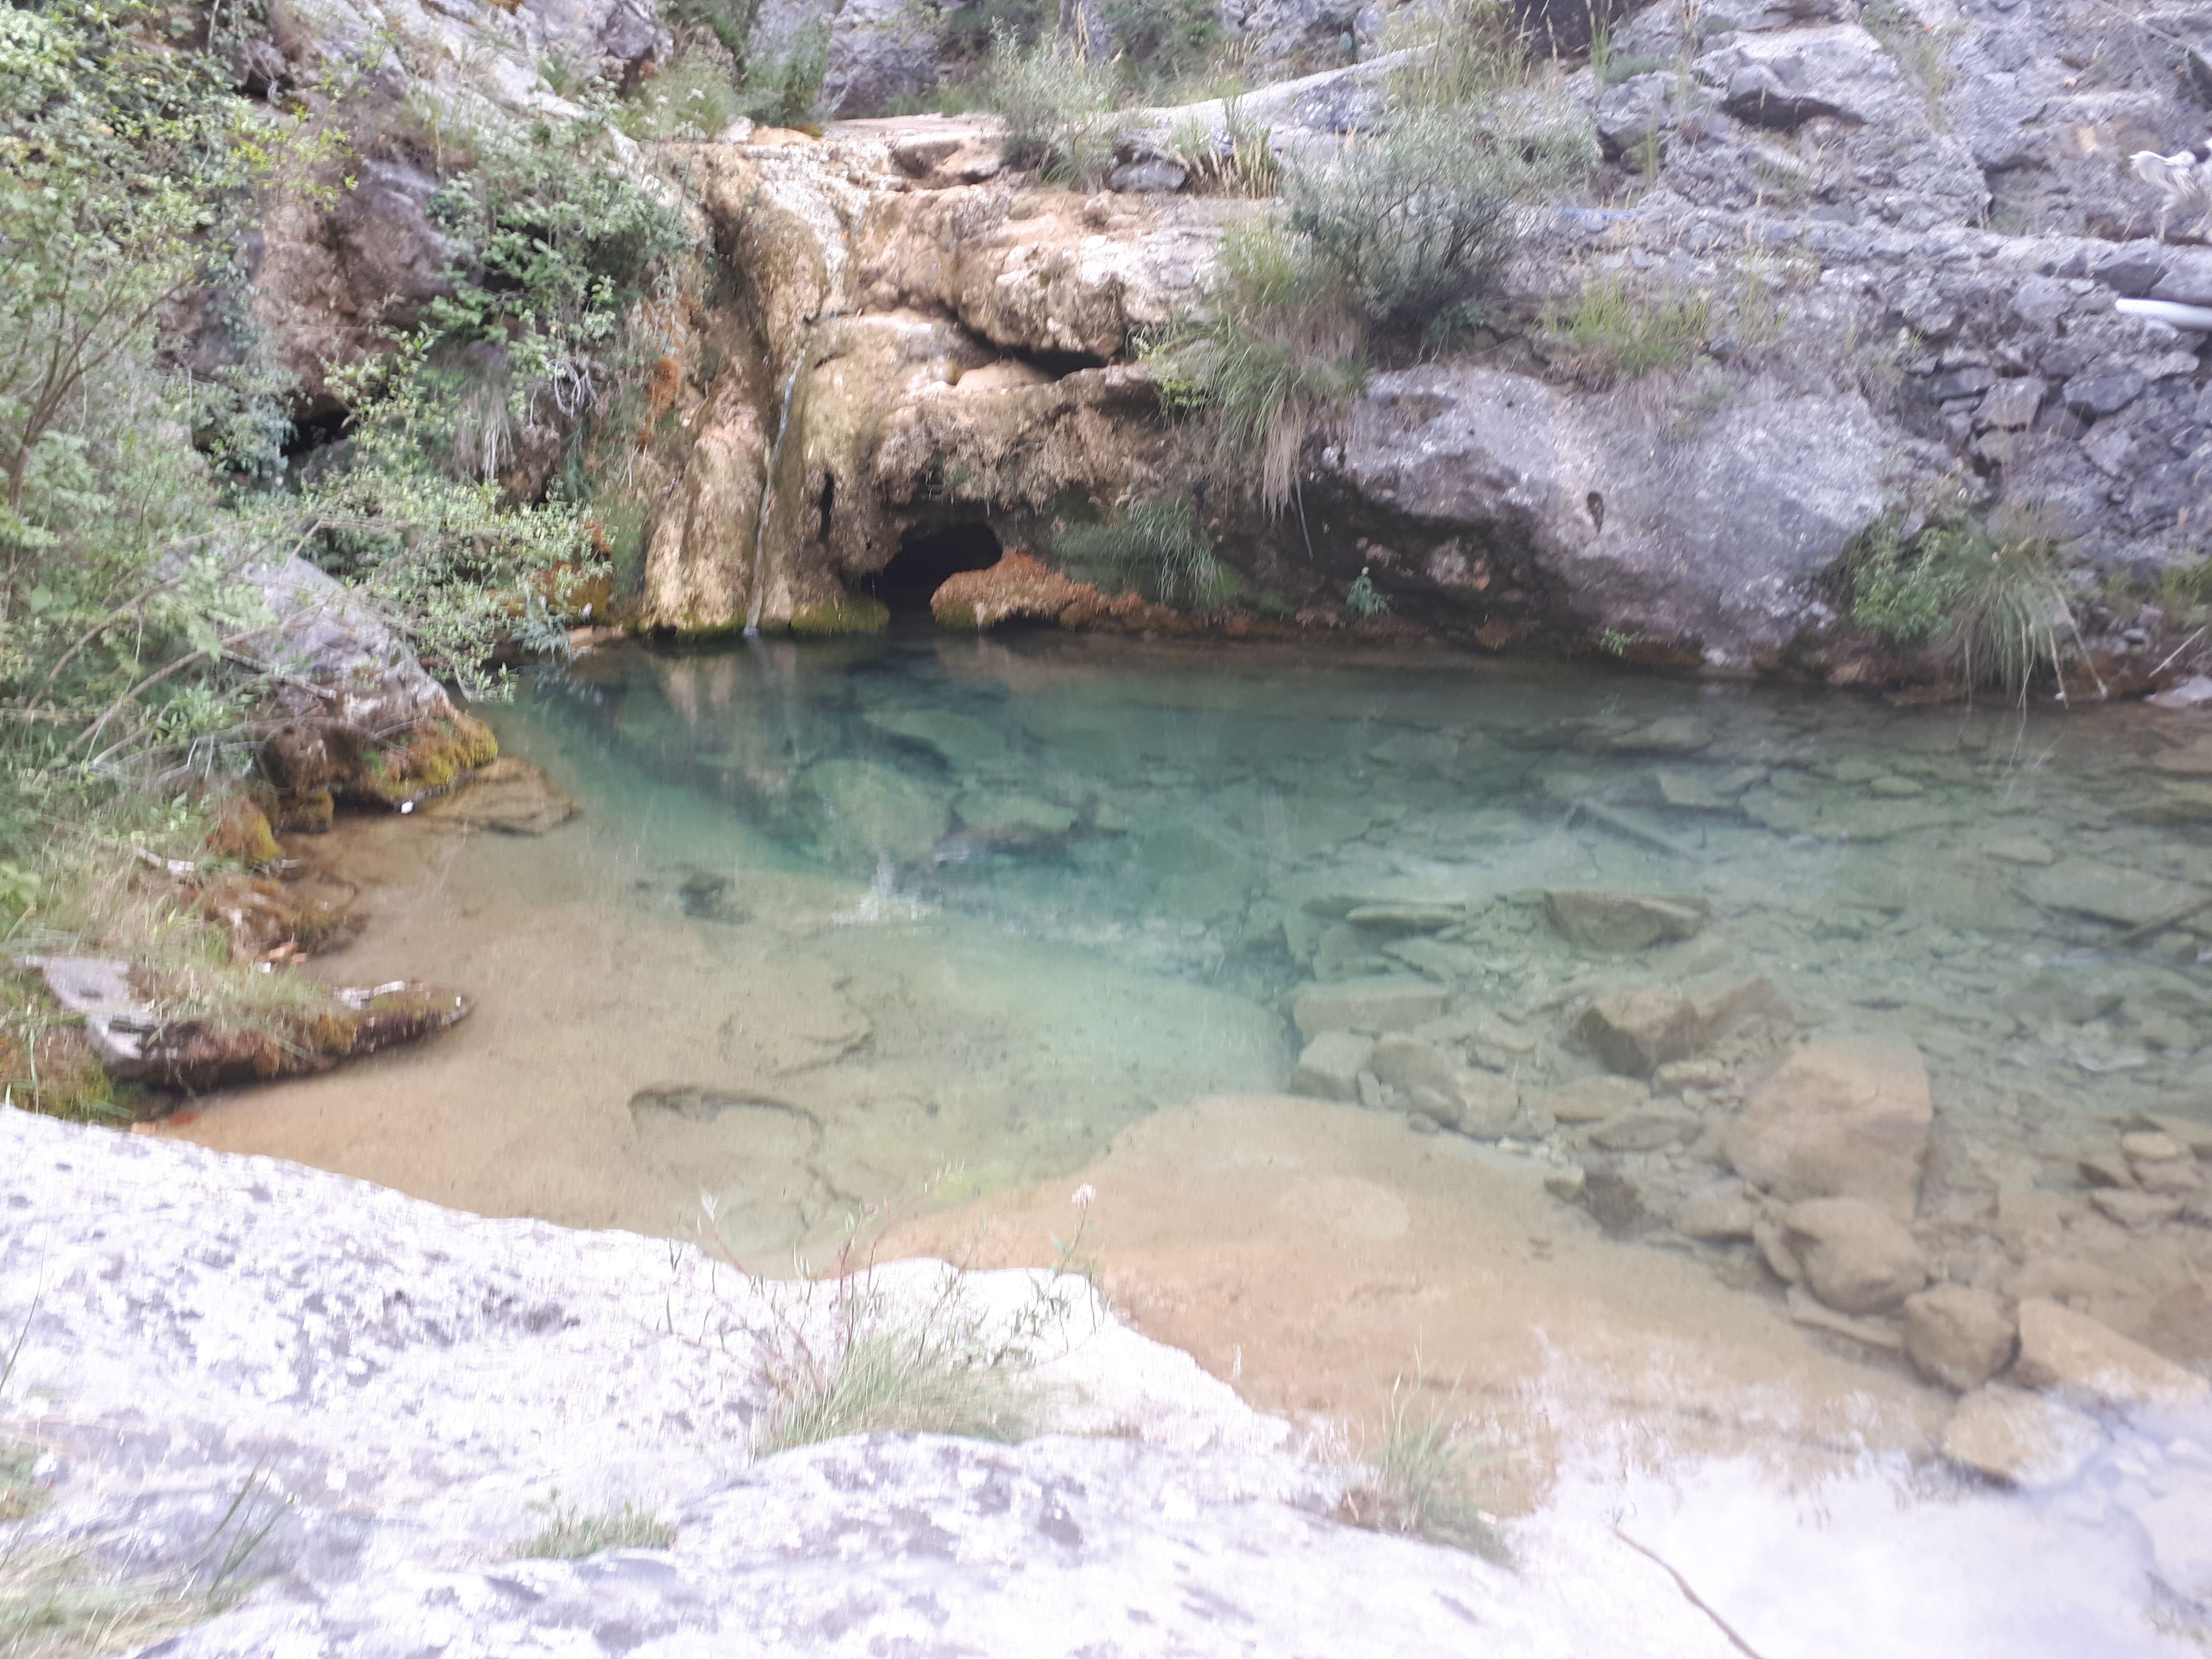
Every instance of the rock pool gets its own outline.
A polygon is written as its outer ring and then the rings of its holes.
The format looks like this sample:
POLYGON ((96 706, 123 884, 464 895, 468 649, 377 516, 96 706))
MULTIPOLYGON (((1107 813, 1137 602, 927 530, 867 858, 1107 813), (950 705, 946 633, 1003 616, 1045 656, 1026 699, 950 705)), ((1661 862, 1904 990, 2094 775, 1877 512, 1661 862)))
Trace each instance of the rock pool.
MULTIPOLYGON (((475 1018, 422 1049, 204 1105, 179 1132, 216 1146, 279 1153, 473 1210, 690 1237, 711 1195, 726 1246, 761 1270, 828 1261, 848 1213, 872 1203, 913 1208, 895 1243, 985 1262, 1048 1259, 1080 1222, 1105 1284, 1146 1326, 1285 1413, 1358 1419, 1419 1364, 1516 1451, 1500 1505, 1598 1491, 1591 1468, 1699 1467, 1666 1511, 1771 1529, 1714 1461, 1755 1454, 1809 1506, 1870 1515, 1878 1491, 1960 1498, 1937 1445, 1955 1395, 1923 1378, 1931 1354, 1969 1390, 2011 1358, 2014 1310, 2051 1308, 2198 1376, 2212 1359, 2212 716, 1926 705, 1402 652, 1382 656, 1032 634, 997 639, 896 633, 840 642, 748 641, 682 654, 621 645, 532 679, 494 718, 507 750, 544 767, 583 811, 543 836, 471 834, 400 818, 351 823, 311 856, 359 886, 369 929, 329 970, 352 980, 429 974, 478 996, 475 1018), (1843 1127, 1824 1140, 1799 1121, 1809 1098, 1843 1127)), ((2008 1651, 2166 1652, 2212 1591, 2212 1425, 2199 1397, 2089 1388, 2052 1359, 2037 1376, 2104 1429, 2073 1446, 2069 1419, 2036 1423, 2008 1473, 2048 1491, 1974 1547, 2053 1553, 2100 1539, 2094 1643, 2008 1651)), ((1777 1604, 1758 1650, 1810 1653, 1777 1604)))

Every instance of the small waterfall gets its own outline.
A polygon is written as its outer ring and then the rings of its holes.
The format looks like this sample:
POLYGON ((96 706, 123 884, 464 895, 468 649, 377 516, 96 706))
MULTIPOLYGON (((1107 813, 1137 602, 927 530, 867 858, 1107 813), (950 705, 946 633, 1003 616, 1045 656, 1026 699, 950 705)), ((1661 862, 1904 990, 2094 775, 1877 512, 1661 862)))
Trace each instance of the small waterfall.
POLYGON ((764 601, 764 571, 766 543, 769 535, 775 485, 781 451, 789 430, 791 408, 799 379, 806 366, 809 343, 804 342, 782 389, 776 424, 767 453, 762 496, 757 516, 755 554, 749 611, 744 634, 750 637, 757 637, 764 601))

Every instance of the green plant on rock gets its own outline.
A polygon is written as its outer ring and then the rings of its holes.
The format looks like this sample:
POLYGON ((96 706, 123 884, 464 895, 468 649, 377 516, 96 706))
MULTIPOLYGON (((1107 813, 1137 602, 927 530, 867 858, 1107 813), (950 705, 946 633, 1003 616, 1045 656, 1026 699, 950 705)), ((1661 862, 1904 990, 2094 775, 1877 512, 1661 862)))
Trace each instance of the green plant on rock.
POLYGON ((667 1547, 675 1541, 676 1528, 633 1502, 625 1502, 620 1510, 594 1513, 560 1504, 557 1488, 541 1504, 532 1505, 547 1517, 540 1529, 516 1548, 515 1559, 580 1559, 612 1549, 634 1548, 657 1549, 667 1547))
POLYGON ((1226 577, 1188 496, 1172 500, 1138 499, 1127 502, 1107 522, 1072 526, 1056 537, 1055 551, 1078 567, 1098 567, 1139 580, 1156 599, 1192 609, 1220 603, 1226 577))
POLYGON ((430 201, 430 216, 465 250, 447 273, 453 289, 426 305, 405 370, 422 384, 410 413, 416 434, 446 445, 463 473, 491 481, 514 460, 518 430, 584 416, 598 402, 599 363, 623 341, 625 317, 689 240, 678 215, 617 161, 592 123, 538 123, 520 135, 495 134, 482 139, 475 165, 451 179, 430 201))
POLYGON ((1870 635, 1907 648, 1935 647, 1955 662, 1962 685, 1968 692, 1992 685, 2023 699, 2032 681, 2047 675, 2057 680, 2063 695, 2064 636, 2078 641, 2080 634, 2058 573, 2057 542, 2029 519, 1981 520, 1954 514, 1938 518, 1913 532, 1893 516, 1870 531, 1846 558, 1853 621, 1870 635))
POLYGON ((1269 512, 1282 512, 1295 495, 1300 453, 1308 436, 1340 425, 1367 373, 1360 317, 1334 273, 1305 257, 1292 236, 1270 220, 1236 226, 1227 235, 1206 311, 1182 313, 1142 349, 1170 410, 1201 419, 1217 459, 1225 467, 1255 470, 1260 498, 1269 512))
POLYGON ((1005 120, 1000 151, 1008 167, 1040 173, 1048 181, 1093 188, 1110 168, 1116 129, 1117 87, 1112 66, 1092 63, 1071 44, 1052 40, 1025 46, 1011 31, 995 38, 985 84, 986 102, 1005 120))
POLYGON ((1604 276, 1586 282, 1571 313, 1548 313, 1544 320, 1546 334, 1565 357, 1569 371, 1588 383, 1602 386, 1641 378, 1656 371, 1686 367, 1704 344, 1711 323, 1711 304, 1705 296, 1641 293, 1619 276, 1604 276))
POLYGON ((1388 613, 1389 607, 1389 599, 1375 587, 1370 570, 1364 568, 1347 589, 1341 610, 1342 619, 1353 623, 1375 620, 1388 613))
POLYGON ((805 129, 818 127, 821 112, 821 93, 829 62, 831 29, 828 18, 817 16, 798 25, 785 37, 766 46, 757 58, 747 62, 740 90, 739 112, 762 125, 805 129))
POLYGON ((636 90, 623 106, 617 123, 628 136, 641 140, 689 139, 718 135, 744 112, 744 98, 730 63, 709 48, 685 52, 636 90))
POLYGON ((1484 1458, 1450 1412, 1456 1389, 1440 1404, 1430 1401, 1425 1378, 1419 1371, 1411 1381, 1401 1376, 1394 1384, 1381 1435, 1367 1449, 1365 1480, 1347 1491, 1343 1505, 1345 1517, 1369 1529, 1422 1539, 1503 1560, 1504 1547, 1490 1518, 1479 1506, 1472 1488, 1484 1458))
POLYGON ((1550 128, 1509 143, 1456 112, 1415 109, 1396 113, 1387 136, 1355 136, 1323 167, 1293 171, 1285 184, 1290 228, 1315 263, 1334 278, 1376 332, 1435 347, 1480 321, 1481 308, 1516 240, 1516 202, 1586 173, 1595 155, 1578 130, 1550 128))
POLYGON ((1211 0, 1102 0, 1101 15, 1123 60, 1156 82, 1170 82, 1204 66, 1221 47, 1223 38, 1218 10, 1211 0))
POLYGON ((1231 96, 1223 100, 1223 118, 1218 126, 1196 115, 1180 124, 1170 139, 1168 148, 1188 174, 1185 188, 1192 193, 1267 198, 1280 193, 1284 169, 1272 149, 1268 128, 1249 113, 1241 98, 1231 96))

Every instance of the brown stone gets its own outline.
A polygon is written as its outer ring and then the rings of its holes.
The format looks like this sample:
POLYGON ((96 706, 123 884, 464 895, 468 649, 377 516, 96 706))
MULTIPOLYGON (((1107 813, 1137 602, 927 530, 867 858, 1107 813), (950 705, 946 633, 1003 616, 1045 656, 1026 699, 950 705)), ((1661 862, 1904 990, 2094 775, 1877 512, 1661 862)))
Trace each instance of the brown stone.
POLYGON ((1844 1197, 1809 1200, 1792 1206, 1782 1217, 1783 1232, 1791 1255, 1802 1265, 1808 1285, 1824 1304, 1847 1314, 1871 1314, 1893 1309, 1927 1282, 1927 1263, 1909 1231, 1891 1216, 1860 1199, 1844 1197))
POLYGON ((1032 555, 1010 550, 992 568, 957 574, 941 585, 931 599, 932 614, 942 627, 986 629, 1006 621, 1055 621, 1079 599, 1098 598, 1098 591, 1091 584, 1079 583, 1048 568, 1032 555))
POLYGON ((2087 1316, 2047 1300, 2033 1297, 2019 1304, 2020 1353, 2012 1373, 2014 1381, 2026 1387, 2056 1390, 2072 1401, 2106 1407, 2195 1403, 2212 1396, 2205 1379, 2087 1316))
POLYGON ((1728 1135, 1725 1152, 1736 1170, 1754 1185, 1786 1201, 1831 1197, 1861 1198, 1899 1220, 1910 1219, 1917 1207, 1921 1173, 1927 1154, 1933 1109, 1926 1072, 1916 1047, 1900 1036, 1824 1038, 1807 1044, 1756 1091, 1728 1135))
POLYGON ((1979 1387, 2010 1363, 2017 1337, 2014 1323, 2002 1300, 1991 1291, 1946 1284, 1910 1296, 1904 1304, 1905 1350, 1917 1369, 1929 1379, 1965 1393, 1979 1387))
POLYGON ((1638 988, 1607 993, 1597 998, 1578 1023, 1579 1033, 1609 1069, 1629 1076, 1647 1077, 1661 1064, 1686 1056, 1700 1044, 1701 1028, 1692 1000, 1679 989, 1638 988))
POLYGON ((1993 1479, 2028 1488, 2058 1484, 2074 1478, 2102 1440, 2095 1422, 2057 1402, 2013 1388, 1992 1383, 1965 1396, 1954 1411, 1942 1437, 1944 1453, 1957 1463, 1993 1479))

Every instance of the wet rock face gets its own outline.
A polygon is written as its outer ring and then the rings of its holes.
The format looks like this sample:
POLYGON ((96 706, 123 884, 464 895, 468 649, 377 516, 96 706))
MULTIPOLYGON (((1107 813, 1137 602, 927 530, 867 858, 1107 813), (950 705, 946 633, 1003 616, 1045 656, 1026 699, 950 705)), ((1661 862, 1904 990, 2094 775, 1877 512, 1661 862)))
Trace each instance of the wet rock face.
POLYGON ((2045 1298, 2023 1300, 2019 1310, 2020 1353, 2011 1375, 2023 1386, 2055 1391, 2076 1402, 2094 1406, 2123 1407, 2196 1402, 2212 1397, 2212 1388, 2204 1379, 2091 1318, 2045 1298))

